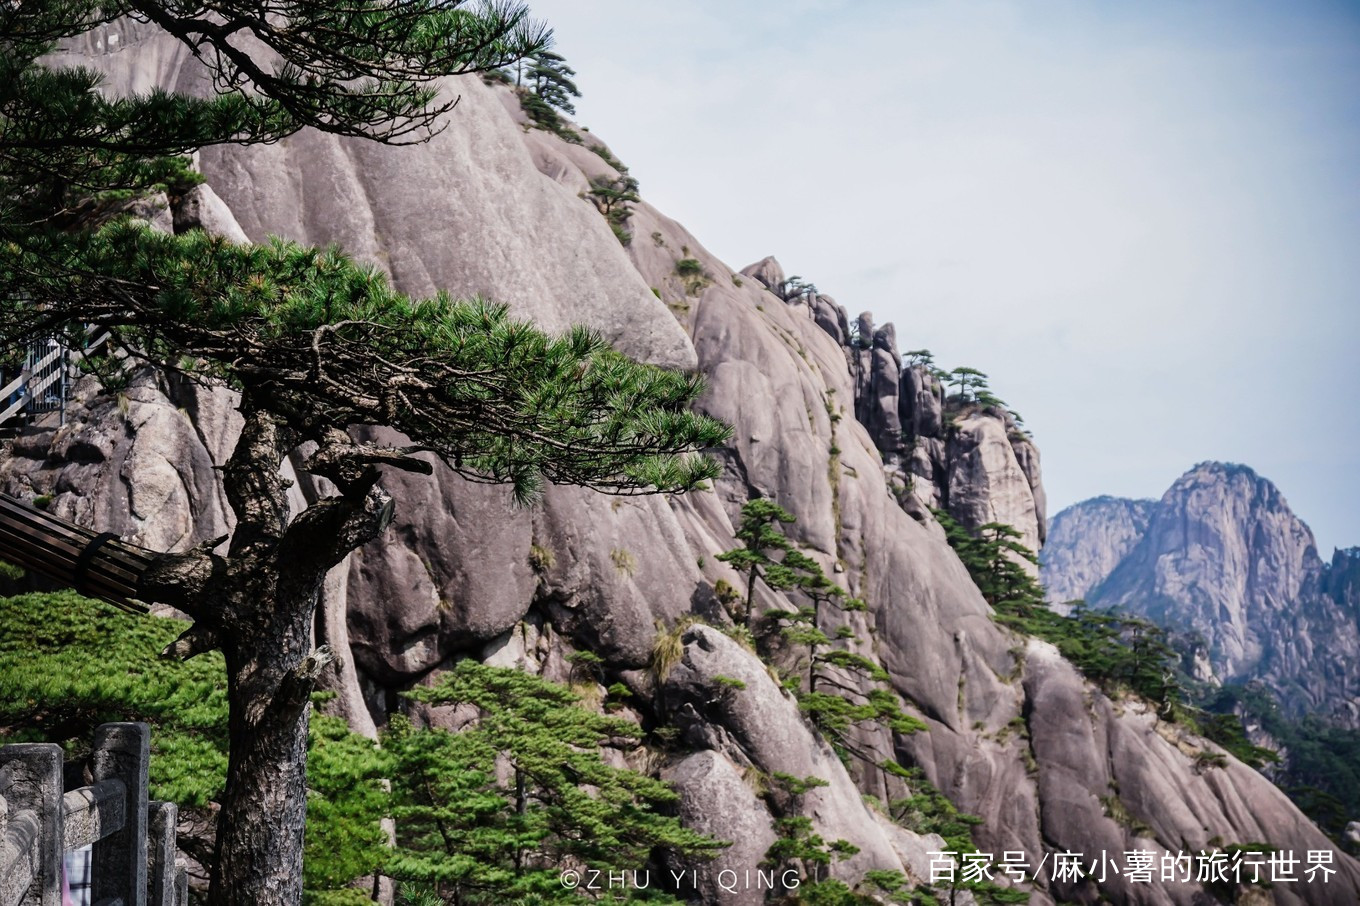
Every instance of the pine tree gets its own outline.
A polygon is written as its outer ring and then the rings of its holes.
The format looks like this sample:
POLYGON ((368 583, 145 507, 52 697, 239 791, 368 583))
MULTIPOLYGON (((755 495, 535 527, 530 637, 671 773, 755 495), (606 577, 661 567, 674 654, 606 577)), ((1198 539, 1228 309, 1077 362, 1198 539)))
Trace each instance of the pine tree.
POLYGON ((815 284, 795 275, 780 282, 773 290, 784 302, 795 302, 816 295, 818 290, 815 284))
POLYGON ((576 112, 571 98, 580 98, 580 93, 572 78, 576 74, 561 55, 549 50, 543 50, 529 55, 525 61, 528 65, 526 74, 531 90, 548 105, 570 115, 576 112))
POLYGON ((763 865, 795 871, 800 883, 793 888, 806 895, 808 887, 823 879, 833 859, 849 858, 859 850, 843 838, 829 842, 816 833, 811 819, 799 813, 803 806, 803 797, 812 790, 828 786, 827 781, 814 776, 803 778, 776 772, 771 778, 771 788, 766 797, 776 813, 785 814, 774 822, 778 836, 767 851, 763 865))
POLYGON ((913 367, 919 365, 930 369, 933 364, 934 357, 930 350, 926 348, 911 350, 902 353, 902 360, 905 367, 913 367))
POLYGON ((773 624, 781 625, 780 635, 787 643, 807 649, 807 687, 795 676, 787 685, 796 694, 800 709, 839 753, 852 755, 875 767, 879 760, 854 746, 850 732, 857 723, 876 722, 898 733, 914 733, 925 726, 901 710, 896 696, 887 685, 890 675, 875 661, 838 643, 860 642, 850 626, 841 625, 833 638, 822 628, 824 615, 832 608, 843 613, 864 612, 868 607, 827 577, 817 561, 805 553, 778 528, 797 519, 770 499, 755 499, 745 503, 736 535, 745 545, 718 555, 718 559, 748 571, 748 601, 759 577, 773 590, 812 603, 791 609, 771 609, 763 615, 773 624), (870 687, 868 691, 841 681, 846 676, 870 687))
MULTIPOLYGON (((316 713, 309 725, 307 779, 308 801, 303 868, 304 903, 308 906, 363 906, 372 900, 368 891, 354 888, 356 879, 377 875, 391 854, 388 833, 382 822, 392 814, 392 760, 370 739, 353 732, 342 718, 316 713)), ((323 700, 328 696, 319 694, 314 699, 323 700)))
MULTIPOLYGON (((398 715, 383 740, 392 761, 398 829, 398 852, 386 863, 385 873, 404 882, 431 884, 445 901, 468 905, 518 902, 579 903, 579 894, 561 884, 563 867, 612 871, 644 869, 656 849, 694 858, 710 858, 726 845, 683 828, 677 819, 657 811, 678 798, 665 784, 634 771, 607 765, 601 755, 606 747, 623 752, 636 746, 642 732, 635 723, 586 710, 572 690, 517 670, 492 667, 466 659, 442 677, 434 688, 414 690, 408 696, 425 703, 474 705, 478 719, 458 733, 435 730, 418 731, 398 715)), ((659 891, 651 882, 647 888, 611 891, 619 896, 653 898, 659 891)))
POLYGON ((1036 556, 1018 539, 1022 536, 1013 527, 997 523, 984 524, 974 536, 942 510, 932 511, 983 597, 995 610, 995 620, 1008 627, 1052 642, 1085 676, 1108 690, 1125 689, 1150 701, 1163 719, 1173 720, 1188 716, 1184 712, 1185 695, 1176 668, 1180 657, 1167 640, 1165 631, 1142 618, 1105 611, 1091 611, 1078 600, 1068 617, 1057 614, 1045 604, 1043 588, 1023 564, 1037 564, 1036 556))
MULTIPOLYGON (((413 885, 431 883, 462 904, 511 902, 534 894, 547 901, 578 902, 577 895, 560 884, 560 871, 573 860, 602 869, 644 868, 654 847, 700 860, 714 855, 723 844, 689 831, 663 812, 676 798, 664 783, 600 761, 604 747, 623 753, 636 746, 641 730, 631 722, 587 711, 572 690, 524 673, 466 661, 450 673, 439 686, 413 695, 428 703, 476 705, 482 719, 461 733, 417 728, 398 714, 378 747, 333 716, 315 715, 310 725, 304 882, 305 902, 314 906, 351 906, 369 901, 367 893, 349 886, 355 879, 381 872, 413 885), (381 820, 398 817, 398 847, 390 847, 381 820)), ((68 592, 0 599, 0 734, 4 741, 56 741, 81 758, 99 722, 138 719, 152 723, 151 795, 178 803, 210 829, 211 804, 221 797, 227 762, 227 701, 216 683, 223 667, 216 653, 181 666, 157 657, 157 652, 179 632, 179 620, 132 615, 68 592)), ((201 860, 211 858, 203 839, 181 835, 180 844, 201 860)), ((583 672, 598 668, 597 656, 575 658, 583 672)))
POLYGON ((560 113, 575 114, 575 108, 572 99, 580 97, 580 93, 572 78, 576 74, 562 56, 552 51, 544 49, 532 52, 506 70, 496 70, 498 80, 512 82, 519 97, 521 108, 533 123, 570 141, 580 143, 580 135, 568 126, 560 113))
POLYGON ((765 498, 757 498, 744 504, 741 511, 741 520, 735 534, 743 546, 717 555, 717 559, 746 574, 746 585, 744 623, 749 630, 752 625, 755 587, 758 579, 773 590, 779 591, 792 587, 797 579, 791 564, 785 564, 782 560, 793 554, 800 555, 793 542, 777 527, 796 521, 794 516, 773 501, 765 498), (783 555, 777 560, 775 554, 783 555))
POLYGON ((965 402, 974 398, 977 392, 987 390, 987 375, 976 369, 964 365, 948 372, 948 381, 958 387, 958 398, 965 402))
MULTIPOLYGON (((107 721, 138 720, 151 724, 150 790, 153 798, 176 802, 196 830, 179 834, 179 847, 207 866, 212 859, 212 804, 221 798, 228 758, 227 703, 220 681, 224 662, 216 652, 182 665, 156 656, 183 628, 181 620, 129 614, 69 592, 0 598, 0 690, 0 735, 6 742, 37 741, 61 743, 72 758, 85 758, 95 727, 107 721)), ((387 776, 387 763, 378 757, 370 741, 355 734, 338 718, 320 715, 312 719, 307 770, 308 804, 303 885, 309 902, 324 906, 353 902, 357 892, 346 888, 353 879, 375 872, 386 856, 386 837, 379 822, 389 811, 382 778, 387 776)))
POLYGON ((409 299, 391 290, 381 275, 333 250, 323 252, 276 240, 265 246, 240 246, 198 233, 166 237, 122 221, 93 229, 72 216, 82 199, 107 191, 138 193, 184 169, 173 157, 209 144, 275 141, 305 127, 397 144, 426 138, 455 101, 437 93, 438 77, 497 68, 546 46, 549 36, 518 4, 383 0, 185 3, 148 0, 109 5, 72 0, 5 4, 0 20, 0 354, 41 336, 64 335, 76 347, 91 324, 109 333, 109 348, 142 362, 237 388, 244 425, 238 444, 220 474, 237 522, 225 555, 212 552, 224 538, 183 553, 159 555, 140 583, 143 600, 174 605, 195 621, 168 653, 185 658, 217 648, 225 658, 231 748, 209 898, 211 906, 297 904, 301 891, 307 725, 311 690, 332 654, 308 649, 322 577, 350 551, 380 535, 392 520, 394 503, 378 485, 379 466, 430 473, 429 452, 469 479, 511 484, 518 500, 530 500, 544 481, 586 484, 622 494, 693 487, 717 472, 712 461, 683 454, 722 441, 725 428, 688 410, 700 390, 699 379, 631 363, 584 329, 551 339, 490 303, 409 299), (57 42, 125 12, 142 17, 189 45, 222 94, 204 100, 158 90, 127 98, 103 98, 94 72, 39 63, 57 42), (278 468, 283 458, 307 441, 317 445, 304 468, 331 481, 339 493, 294 516, 278 468), (387 447, 356 441, 347 428, 390 425, 411 439, 410 446, 387 447), (260 52, 244 52, 232 39, 248 30, 260 52))
POLYGON ((604 215, 616 237, 625 247, 631 243, 632 236, 625 226, 633 213, 630 205, 640 200, 638 193, 639 185, 637 180, 629 174, 627 168, 619 164, 619 177, 601 176, 593 177, 590 181, 589 197, 599 211, 604 215))

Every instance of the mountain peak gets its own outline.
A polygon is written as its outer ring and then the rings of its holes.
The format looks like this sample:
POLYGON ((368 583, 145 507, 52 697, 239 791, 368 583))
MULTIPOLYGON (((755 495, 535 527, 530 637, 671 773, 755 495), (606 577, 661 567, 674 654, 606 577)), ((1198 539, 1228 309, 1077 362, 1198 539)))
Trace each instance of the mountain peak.
POLYGON ((1329 568, 1319 557, 1311 530, 1291 509, 1277 486, 1245 465, 1206 460, 1180 476, 1157 502, 1139 502, 1108 498, 1085 501, 1057 514, 1043 558, 1043 579, 1053 602, 1081 597, 1094 607, 1113 607, 1204 638, 1215 676, 1222 680, 1262 679, 1285 692, 1283 705, 1294 713, 1337 710, 1349 702, 1360 706, 1360 682, 1345 662, 1360 653, 1360 627, 1351 615, 1354 583, 1346 581, 1351 561, 1339 556, 1329 568))

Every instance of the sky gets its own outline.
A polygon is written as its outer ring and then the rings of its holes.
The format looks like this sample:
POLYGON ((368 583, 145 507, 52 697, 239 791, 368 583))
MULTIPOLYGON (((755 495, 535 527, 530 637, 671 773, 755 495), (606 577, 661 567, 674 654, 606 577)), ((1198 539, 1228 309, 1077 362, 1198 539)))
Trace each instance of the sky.
POLYGON ((710 251, 736 270, 769 254, 846 307, 895 324, 902 349, 929 347, 942 367, 974 366, 988 373, 992 390, 1023 415, 1041 450, 1050 513, 1091 496, 1159 497, 1192 464, 1210 459, 1244 463, 1274 482, 1315 533, 1324 559, 1335 546, 1360 545, 1360 15, 1358 2, 1215 0, 984 2, 785 0, 528 0, 532 12, 549 23, 582 91, 577 118, 629 165, 645 199, 689 228, 710 251))

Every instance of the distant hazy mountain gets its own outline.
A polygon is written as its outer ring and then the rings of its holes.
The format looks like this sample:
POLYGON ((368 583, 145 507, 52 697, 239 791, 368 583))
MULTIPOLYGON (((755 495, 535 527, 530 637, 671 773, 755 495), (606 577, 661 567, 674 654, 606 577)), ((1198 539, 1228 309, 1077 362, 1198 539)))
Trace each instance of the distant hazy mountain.
POLYGON ((1042 555, 1042 576, 1054 604, 1081 597, 1094 607, 1112 607, 1144 616, 1170 628, 1202 635, 1213 676, 1222 681, 1262 680, 1278 693, 1287 714, 1320 713, 1352 726, 1360 725, 1360 549, 1337 550, 1329 564, 1320 559, 1310 528, 1292 512, 1278 488, 1245 466, 1207 461, 1181 476, 1159 501, 1100 497, 1071 506, 1054 517, 1042 555))

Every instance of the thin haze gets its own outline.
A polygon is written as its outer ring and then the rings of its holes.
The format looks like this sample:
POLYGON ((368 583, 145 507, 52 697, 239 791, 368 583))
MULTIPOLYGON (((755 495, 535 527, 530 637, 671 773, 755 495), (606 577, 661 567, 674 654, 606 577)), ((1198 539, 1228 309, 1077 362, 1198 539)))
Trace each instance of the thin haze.
POLYGON ((1355 353, 1360 324, 1360 6, 1343 3, 1162 2, 1114 3, 929 2, 534 0, 532 10, 556 28, 557 48, 578 71, 579 115, 633 170, 647 199, 688 226, 714 253, 736 269, 769 254, 846 306, 895 323, 903 348, 930 347, 944 367, 968 364, 990 373, 992 389, 1024 415, 1042 450, 1051 513, 1092 495, 1159 496, 1182 471, 1206 458, 1243 462, 1275 482, 1318 537, 1320 552, 1360 543, 1360 372, 1355 353))

